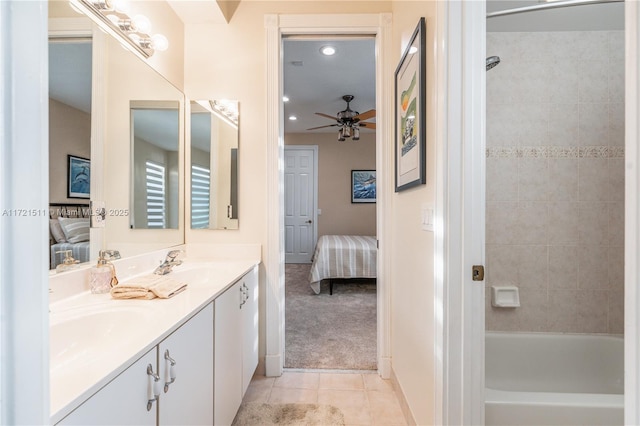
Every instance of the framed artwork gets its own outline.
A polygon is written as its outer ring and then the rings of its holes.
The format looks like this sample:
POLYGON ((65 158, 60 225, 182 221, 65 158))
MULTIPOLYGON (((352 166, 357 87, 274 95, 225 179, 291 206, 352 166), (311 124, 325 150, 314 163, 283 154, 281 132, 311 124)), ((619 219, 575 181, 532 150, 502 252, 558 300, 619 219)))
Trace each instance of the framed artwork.
POLYGON ((426 73, 426 29, 425 18, 421 18, 415 30, 395 72, 395 191, 398 192, 422 184, 426 184, 426 127, 425 123, 426 73))
POLYGON ((88 159, 71 155, 68 155, 68 172, 67 195, 68 198, 77 198, 90 199, 90 160, 88 159))
POLYGON ((376 170, 351 170, 351 203, 376 203, 376 170))

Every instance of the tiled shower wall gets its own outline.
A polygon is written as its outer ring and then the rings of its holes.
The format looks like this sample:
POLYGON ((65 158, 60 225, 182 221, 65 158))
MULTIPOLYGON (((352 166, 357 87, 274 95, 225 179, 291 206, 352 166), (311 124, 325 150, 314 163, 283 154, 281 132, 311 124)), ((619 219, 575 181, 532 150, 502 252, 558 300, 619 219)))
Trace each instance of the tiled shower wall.
POLYGON ((624 275, 624 31, 591 31, 585 32, 487 33, 487 56, 500 55, 501 63, 487 73, 487 122, 486 323, 487 330, 513 331, 600 333, 623 333, 624 275), (519 288, 521 308, 493 308, 490 299, 492 285, 514 285, 519 288))

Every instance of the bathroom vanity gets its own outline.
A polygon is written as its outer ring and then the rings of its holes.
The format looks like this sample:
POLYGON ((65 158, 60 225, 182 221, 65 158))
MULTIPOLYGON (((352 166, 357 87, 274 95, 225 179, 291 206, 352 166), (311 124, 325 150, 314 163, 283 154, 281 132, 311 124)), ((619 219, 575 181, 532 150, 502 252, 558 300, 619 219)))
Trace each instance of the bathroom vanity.
MULTIPOLYGON (((108 424, 162 425, 167 424, 231 424, 258 363, 258 257, 230 260, 191 260, 188 256, 183 264, 174 268, 170 277, 189 283, 186 290, 169 299, 137 300, 113 300, 109 294, 97 295, 87 291, 73 292, 51 303, 51 366, 51 423, 63 425, 108 424)), ((126 259, 115 266, 119 270, 137 270, 132 266, 136 260, 126 259)), ((121 282, 140 275, 135 273, 121 282)), ((141 273, 151 273, 151 268, 141 273)))

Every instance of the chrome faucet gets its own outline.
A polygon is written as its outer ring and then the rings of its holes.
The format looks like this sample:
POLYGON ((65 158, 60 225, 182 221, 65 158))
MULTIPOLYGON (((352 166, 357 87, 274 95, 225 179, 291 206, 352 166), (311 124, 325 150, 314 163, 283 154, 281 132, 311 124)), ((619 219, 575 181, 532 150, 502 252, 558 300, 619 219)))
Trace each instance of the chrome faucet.
POLYGON ((184 250, 170 250, 167 254, 165 259, 163 263, 158 266, 154 271, 154 274, 161 275, 165 275, 171 272, 173 267, 182 264, 182 260, 177 259, 180 254, 184 252, 184 250))

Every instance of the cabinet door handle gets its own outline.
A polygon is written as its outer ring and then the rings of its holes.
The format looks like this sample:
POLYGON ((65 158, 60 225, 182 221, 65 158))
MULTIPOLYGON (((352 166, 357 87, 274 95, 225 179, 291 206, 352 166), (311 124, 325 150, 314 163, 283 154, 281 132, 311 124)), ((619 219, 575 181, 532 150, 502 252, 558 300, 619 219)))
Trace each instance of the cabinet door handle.
POLYGON ((150 363, 147 368, 148 382, 148 396, 147 411, 150 411, 152 407, 154 401, 157 401, 160 395, 160 382, 159 384, 160 379, 159 375, 153 372, 153 367, 150 363))
POLYGON ((167 393, 170 385, 174 383, 176 378, 176 361, 171 357, 168 349, 164 352, 165 366, 165 376, 164 393, 167 393))

